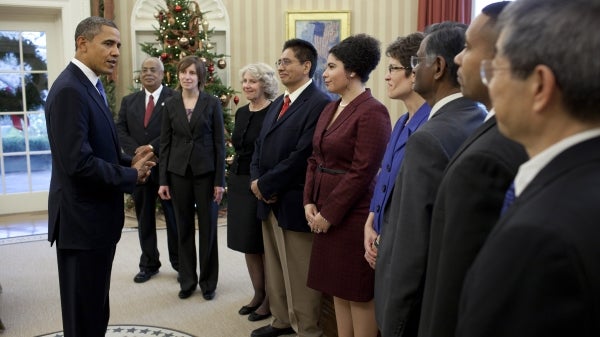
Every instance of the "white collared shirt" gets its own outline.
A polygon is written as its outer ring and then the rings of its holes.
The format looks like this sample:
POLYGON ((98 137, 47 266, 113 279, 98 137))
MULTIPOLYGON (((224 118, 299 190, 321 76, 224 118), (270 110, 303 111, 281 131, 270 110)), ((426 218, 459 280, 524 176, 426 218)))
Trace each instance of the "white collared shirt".
POLYGON ((429 120, 433 117, 436 112, 438 111, 445 105, 456 99, 463 97, 463 94, 459 92, 459 93, 452 94, 447 96, 436 102, 432 108, 429 117, 428 121, 429 120))
POLYGON ((485 118, 484 123, 486 122, 495 115, 495 111, 493 107, 487 114, 485 118))
POLYGON ((600 136, 600 128, 596 128, 590 130, 584 131, 568 137, 552 145, 527 161, 520 166, 514 181, 515 189, 515 196, 519 196, 522 192, 545 166, 558 155, 574 145, 595 137, 600 136))
POLYGON ((290 101, 290 106, 312 82, 312 79, 309 79, 306 83, 299 88, 294 91, 295 92, 289 93, 287 89, 285 91, 284 96, 287 95, 289 95, 290 101))
POLYGON ((149 101, 149 97, 152 96, 155 103, 155 105, 157 101, 161 94, 163 87, 162 83, 154 92, 150 93, 148 90, 144 88, 145 94, 146 92, 145 99, 145 106, 147 106, 149 101))
POLYGON ((71 61, 74 64, 81 70, 90 81, 96 90, 100 93, 97 88, 96 85, 97 81, 99 80, 99 76, 98 76, 88 67, 83 63, 74 57, 71 61))

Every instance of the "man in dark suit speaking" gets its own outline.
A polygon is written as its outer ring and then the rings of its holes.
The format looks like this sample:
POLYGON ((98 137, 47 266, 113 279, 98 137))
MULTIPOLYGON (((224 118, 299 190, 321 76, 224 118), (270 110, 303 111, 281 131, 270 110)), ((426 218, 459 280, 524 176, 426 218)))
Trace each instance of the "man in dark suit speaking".
POLYGON ((600 44, 597 33, 600 29, 600 0, 517 0, 506 8, 499 18, 503 28, 496 44, 497 53, 493 59, 482 62, 482 72, 488 84, 500 132, 524 146, 531 159, 520 166, 514 181, 514 201, 496 224, 467 274, 461 296, 456 336, 465 337, 526 336, 530 337, 555 336, 574 336, 583 337, 600 336, 600 211, 600 65, 597 54, 600 44))
POLYGON ((46 121, 52 156, 52 173, 50 185, 48 207, 48 240, 56 245, 64 337, 104 336, 109 319, 109 292, 111 271, 117 242, 120 238, 124 220, 124 204, 123 193, 131 193, 136 185, 146 180, 154 163, 152 153, 143 151, 133 158, 122 154, 111 112, 108 107, 103 88, 98 76, 104 74, 111 74, 115 69, 119 55, 120 33, 112 21, 98 17, 89 17, 78 24, 75 33, 76 52, 75 57, 58 77, 50 89, 45 108, 46 121))
MULTIPOLYGON (((158 58, 148 57, 142 64, 140 79, 144 90, 125 96, 122 100, 117 123, 117 129, 121 145, 125 153, 132 156, 142 151, 149 151, 158 156, 159 149, 163 107, 165 99, 172 96, 174 91, 161 83, 164 77, 164 65, 158 58)), ((135 204, 136 215, 138 222, 138 233, 142 252, 139 264, 139 271, 134 278, 134 282, 139 283, 145 282, 158 272, 161 265, 157 246, 156 223, 156 201, 158 197, 159 181, 158 166, 155 166, 146 184, 136 186, 132 196, 135 204)), ((177 230, 174 210, 171 200, 164 200, 159 198, 166 221, 169 258, 172 267, 177 271, 179 267, 177 230)))

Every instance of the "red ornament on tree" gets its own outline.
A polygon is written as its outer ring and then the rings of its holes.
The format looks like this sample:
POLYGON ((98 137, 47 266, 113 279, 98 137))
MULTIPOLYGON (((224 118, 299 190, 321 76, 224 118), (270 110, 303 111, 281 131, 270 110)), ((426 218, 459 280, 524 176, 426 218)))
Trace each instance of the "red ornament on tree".
POLYGON ((182 8, 180 5, 176 5, 174 8, 176 12, 181 12, 182 8))
POLYGON ((233 100, 236 105, 238 104, 240 100, 238 96, 236 96, 238 95, 234 96, 233 100))
POLYGON ((212 64, 208 66, 208 69, 209 73, 213 73, 215 69, 214 66, 214 64, 213 66, 212 64))
POLYGON ((161 55, 160 54, 161 58, 163 61, 167 59, 168 58, 168 54, 165 52, 164 51, 161 55))

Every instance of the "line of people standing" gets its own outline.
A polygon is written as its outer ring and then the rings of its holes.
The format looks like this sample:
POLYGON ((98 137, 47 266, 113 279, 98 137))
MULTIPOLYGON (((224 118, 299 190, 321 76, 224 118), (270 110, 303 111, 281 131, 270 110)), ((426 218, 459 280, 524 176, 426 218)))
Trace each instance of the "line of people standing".
MULTIPOLYGON (((429 336, 494 336, 597 335, 598 273, 597 217, 600 119, 597 115, 597 64, 592 59, 599 42, 592 34, 600 9, 597 0, 516 0, 513 4, 499 3, 486 7, 470 27, 448 21, 429 27, 409 61, 388 47, 390 97, 406 100, 409 111, 394 128, 392 143, 388 142, 391 130, 386 108, 373 98, 364 84, 379 61, 379 42, 363 33, 347 38, 330 50, 324 77, 328 90, 341 96, 333 102, 312 83, 317 53, 311 43, 296 39, 286 41, 276 67, 286 92, 272 101, 259 99, 253 113, 265 109, 261 130, 252 129, 257 138, 247 173, 239 180, 255 198, 264 251, 264 297, 259 274, 255 281, 256 295, 239 313, 269 308, 274 321, 251 332, 252 337, 267 337, 296 333, 301 336, 322 336, 319 320, 321 291, 333 295, 339 335, 349 336, 429 336), (396 96, 394 87, 407 79, 422 102, 409 92, 396 96), (546 45, 569 38, 576 31, 575 47, 546 45), (563 59, 582 59, 571 66, 573 74, 563 71, 563 59), (425 103, 431 108, 427 117, 416 118, 425 103), (477 101, 493 110, 489 114, 477 101), (382 175, 375 177, 381 163, 382 175)), ((106 218, 115 212, 93 213, 101 220, 114 225, 99 238, 83 235, 94 224, 80 219, 91 211, 87 198, 102 210, 124 207, 115 195, 133 191, 135 184, 146 183, 156 160, 153 146, 132 147, 134 157, 121 153, 97 75, 111 73, 118 55, 119 33, 112 22, 91 17, 77 26, 75 58, 51 88, 45 111, 53 155, 49 241, 56 242, 65 336, 103 336, 108 320, 108 294, 111 267, 123 217, 106 218), (113 133, 111 143, 99 135, 113 133), (87 310, 72 310, 85 301, 87 310), (77 118, 63 118, 69 112, 77 118), (66 151, 78 144, 78 151, 66 151)), ((224 139, 220 101, 203 92, 204 64, 196 57, 184 58, 177 66, 181 89, 164 102, 159 151, 159 194, 163 200, 173 199, 178 236, 179 298, 188 298, 199 284, 206 301, 214 298, 218 273, 216 237, 216 209, 224 190, 224 139), (200 276, 196 273, 195 212, 200 226, 200 276)), ((149 279, 160 267, 141 261, 137 279, 149 279)), ((149 104, 156 90, 151 88, 144 95, 149 104)))

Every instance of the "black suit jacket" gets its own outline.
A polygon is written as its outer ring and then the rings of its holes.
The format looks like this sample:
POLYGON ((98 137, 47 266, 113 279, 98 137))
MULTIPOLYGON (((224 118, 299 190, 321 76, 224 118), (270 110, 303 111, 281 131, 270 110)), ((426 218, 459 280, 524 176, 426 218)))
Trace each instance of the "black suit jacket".
POLYGON ((145 101, 146 95, 145 89, 123 97, 117 123, 117 128, 122 148, 129 155, 133 156, 136 148, 140 146, 149 144, 154 148, 154 152, 158 157, 160 145, 160 133, 165 99, 173 95, 174 90, 168 87, 163 86, 160 96, 155 103, 155 107, 146 128, 143 124, 146 105, 145 101))
POLYGON ((455 332, 459 297, 465 275, 483 244, 488 234, 498 220, 505 193, 513 180, 519 167, 527 158, 527 154, 521 145, 505 137, 499 132, 495 117, 491 117, 463 143, 448 165, 441 182, 433 209, 425 286, 419 332, 419 336, 442 337, 453 337, 455 332))
POLYGON ((429 229, 434 201, 444 170, 450 159, 459 147, 467 138, 484 121, 485 111, 474 102, 462 97, 448 103, 435 113, 432 118, 421 126, 407 141, 405 156, 396 180, 390 203, 385 211, 375 274, 375 305, 377 321, 383 337, 396 336, 416 336, 419 319, 429 240, 429 229))
POLYGON ((534 178, 499 221, 491 232, 466 277, 460 301, 460 308, 456 335, 473 337, 518 336, 538 337, 555 336, 574 336, 583 337, 600 336, 600 206, 600 136, 575 145, 561 153, 547 164, 534 178))
POLYGON ((136 185, 137 171, 131 167, 131 157, 122 154, 111 112, 94 86, 80 69, 71 62, 53 84, 46 101, 45 111, 48 134, 52 155, 52 175, 50 185, 48 205, 48 238, 50 242, 56 241, 59 249, 91 249, 112 246, 118 242, 124 222, 124 210, 123 193, 131 193, 136 185))
POLYGON ((289 107, 283 117, 277 120, 278 115, 283 105, 283 95, 279 96, 272 104, 265 117, 260 135, 257 139, 251 165, 251 180, 258 179, 258 186, 264 198, 269 199, 277 196, 277 203, 267 204, 260 201, 257 208, 258 217, 265 220, 272 209, 280 226, 285 229, 304 232, 311 232, 304 217, 303 200, 303 194, 307 165, 307 160, 312 151, 312 140, 316 123, 323 109, 331 99, 319 90, 313 82, 309 85, 289 107))
POLYGON ((182 97, 180 92, 175 92, 165 103, 163 112, 160 145, 160 155, 161 163, 159 167, 160 175, 160 185, 169 185, 167 172, 171 172, 184 177, 188 166, 194 175, 201 175, 214 171, 214 186, 225 186, 225 153, 223 116, 220 101, 215 97, 202 91, 193 110, 191 120, 188 122, 182 97))
MULTIPOLYGON (((149 144, 153 147, 155 155, 159 156, 161 126, 165 100, 173 95, 174 90, 164 85, 160 95, 156 101, 154 110, 146 128, 144 122, 146 103, 146 91, 142 90, 123 97, 116 126, 122 148, 125 153, 131 156, 135 156, 135 150, 140 146, 149 144)), ((156 184, 159 184, 158 170, 158 165, 152 168, 150 179, 156 184)))

